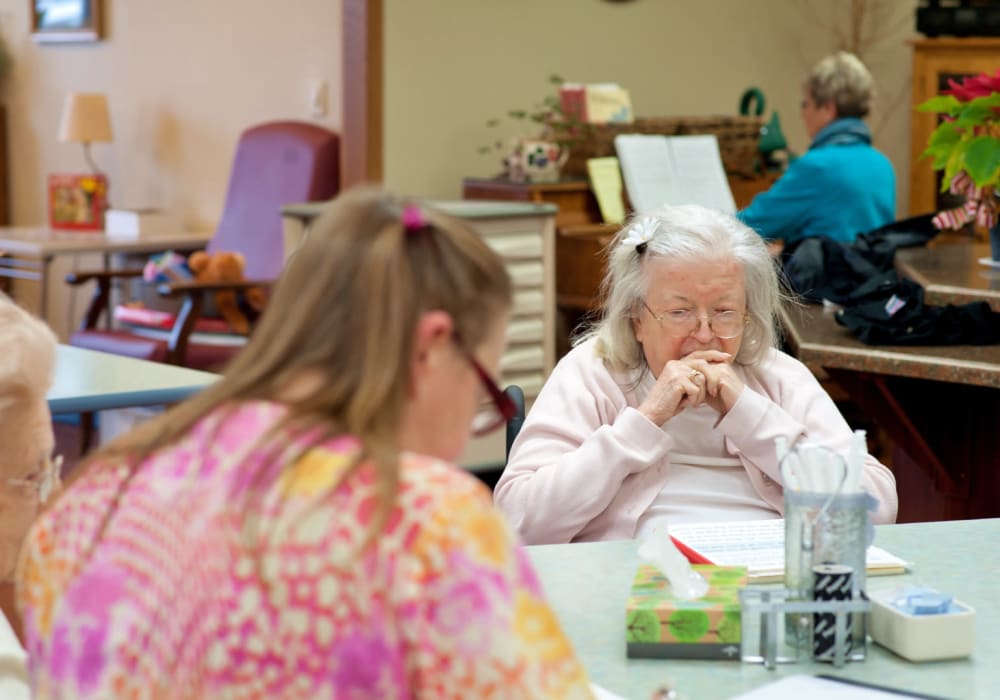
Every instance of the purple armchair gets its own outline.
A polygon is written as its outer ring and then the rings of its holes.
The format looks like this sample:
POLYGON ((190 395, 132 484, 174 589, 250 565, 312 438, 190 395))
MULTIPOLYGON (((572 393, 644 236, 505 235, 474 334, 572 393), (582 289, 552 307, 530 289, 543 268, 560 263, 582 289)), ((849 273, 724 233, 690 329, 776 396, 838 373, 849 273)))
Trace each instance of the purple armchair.
POLYGON ((328 200, 339 191, 339 135, 319 126, 301 122, 279 121, 252 127, 242 133, 237 147, 221 221, 206 251, 238 251, 244 255, 246 284, 220 285, 185 282, 159 285, 160 295, 180 301, 180 307, 167 330, 138 327, 120 329, 98 328, 101 314, 109 311, 111 284, 116 279, 141 276, 142 270, 125 270, 71 273, 66 280, 73 286, 95 279, 97 286, 81 327, 69 338, 72 345, 133 357, 216 371, 237 353, 244 343, 238 338, 220 338, 217 333, 213 342, 195 342, 190 335, 202 327, 218 331, 219 324, 202 318, 206 294, 224 289, 244 289, 251 286, 267 287, 279 276, 284 262, 283 227, 280 212, 282 206, 289 203, 328 200))

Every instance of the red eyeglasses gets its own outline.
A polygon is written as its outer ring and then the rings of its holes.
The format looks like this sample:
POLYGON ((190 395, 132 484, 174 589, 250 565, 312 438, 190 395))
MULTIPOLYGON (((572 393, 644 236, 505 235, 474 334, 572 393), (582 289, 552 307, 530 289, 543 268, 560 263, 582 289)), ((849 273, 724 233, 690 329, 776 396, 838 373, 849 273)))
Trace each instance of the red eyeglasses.
POLYGON ((514 417, 517 410, 515 404, 509 396, 503 392, 491 376, 465 347, 461 341, 460 337, 456 334, 454 338, 457 347, 475 372, 485 392, 487 397, 480 405, 472 420, 470 430, 473 435, 478 437, 492 432, 514 417))

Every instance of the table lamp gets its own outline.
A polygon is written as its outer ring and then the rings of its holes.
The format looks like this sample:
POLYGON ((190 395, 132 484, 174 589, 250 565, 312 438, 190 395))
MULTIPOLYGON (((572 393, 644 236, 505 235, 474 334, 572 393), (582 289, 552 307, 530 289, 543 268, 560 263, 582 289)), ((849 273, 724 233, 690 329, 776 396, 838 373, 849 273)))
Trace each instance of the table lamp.
POLYGON ((65 142, 79 142, 83 144, 85 158, 94 175, 101 174, 91 156, 90 148, 91 142, 112 142, 112 135, 108 105, 106 95, 98 93, 83 93, 71 92, 66 97, 63 108, 59 133, 59 140, 65 142))

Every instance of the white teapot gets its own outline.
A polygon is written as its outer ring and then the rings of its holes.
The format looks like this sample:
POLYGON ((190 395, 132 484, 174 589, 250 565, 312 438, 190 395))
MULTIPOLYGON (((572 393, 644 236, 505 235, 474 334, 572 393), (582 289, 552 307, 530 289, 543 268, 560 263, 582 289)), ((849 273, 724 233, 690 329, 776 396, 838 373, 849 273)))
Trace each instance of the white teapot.
POLYGON ((569 149, 555 141, 523 139, 514 139, 511 145, 511 150, 504 159, 505 173, 510 180, 518 182, 554 182, 559 180, 562 168, 569 156, 569 149))

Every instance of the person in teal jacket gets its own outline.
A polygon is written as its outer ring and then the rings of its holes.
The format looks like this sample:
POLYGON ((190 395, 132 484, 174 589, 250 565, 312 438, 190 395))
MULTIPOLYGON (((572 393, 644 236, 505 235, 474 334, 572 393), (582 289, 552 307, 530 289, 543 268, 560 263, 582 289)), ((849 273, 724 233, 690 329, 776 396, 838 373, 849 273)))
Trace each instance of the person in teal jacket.
POLYGON ((895 174, 890 160, 871 145, 871 132, 862 119, 868 114, 873 93, 873 78, 864 65, 854 54, 840 52, 825 58, 816 65, 803 86, 802 117, 812 142, 807 152, 793 162, 769 190, 756 196, 748 207, 738 213, 740 219, 768 240, 781 239, 785 245, 805 237, 824 236, 845 242, 852 242, 857 234, 878 228, 895 220, 895 174))

